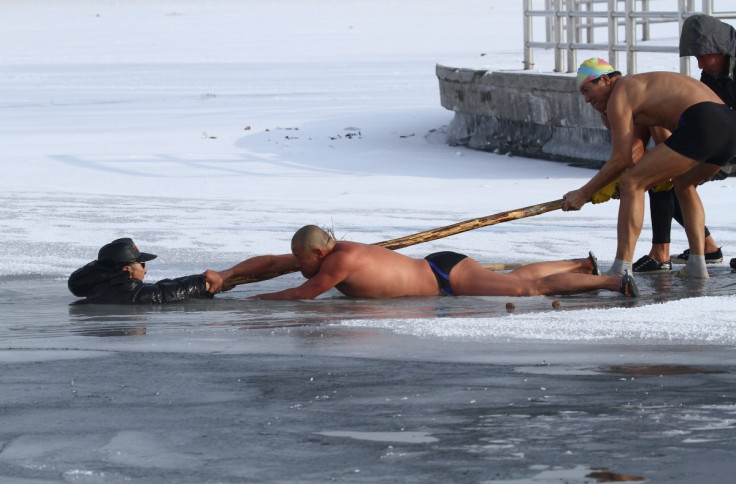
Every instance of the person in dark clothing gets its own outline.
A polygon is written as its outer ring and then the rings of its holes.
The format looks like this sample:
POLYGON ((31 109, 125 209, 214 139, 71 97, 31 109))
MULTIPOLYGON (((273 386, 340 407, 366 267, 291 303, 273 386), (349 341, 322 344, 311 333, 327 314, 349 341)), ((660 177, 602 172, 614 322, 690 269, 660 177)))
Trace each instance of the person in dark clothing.
POLYGON ((685 20, 680 37, 679 48, 680 57, 693 56, 698 60, 698 65, 702 70, 700 80, 709 87, 722 99, 724 103, 733 108, 736 106, 736 29, 730 25, 708 15, 692 15, 685 20))
MULTIPOLYGON (((726 105, 736 110, 736 30, 730 25, 708 15, 694 15, 687 18, 683 25, 679 43, 680 57, 693 56, 698 60, 698 66, 702 70, 700 80, 714 91, 726 105)), ((664 265, 668 265, 670 258, 669 249, 672 218, 683 226, 682 213, 674 190, 655 192, 650 191, 650 211, 653 232, 652 247, 649 254, 639 259, 634 265, 634 272, 651 272, 664 265)), ((722 251, 705 227, 705 255, 706 263, 720 263, 723 259, 722 251)), ((672 258, 672 262, 678 264, 686 264, 690 250, 686 250, 681 254, 672 258)), ((710 180, 722 180, 730 174, 732 167, 726 166, 710 180)), ((732 267, 736 265, 736 259, 732 259, 732 267)))
POLYGON ((208 290, 217 276, 213 271, 172 279, 166 279, 153 283, 144 283, 143 280, 147 272, 145 265, 148 261, 155 259, 156 255, 139 251, 131 238, 120 238, 102 247, 98 253, 98 258, 72 273, 68 281, 69 290, 76 296, 86 298, 73 303, 128 304, 160 304, 195 299, 211 298, 213 294, 208 290))

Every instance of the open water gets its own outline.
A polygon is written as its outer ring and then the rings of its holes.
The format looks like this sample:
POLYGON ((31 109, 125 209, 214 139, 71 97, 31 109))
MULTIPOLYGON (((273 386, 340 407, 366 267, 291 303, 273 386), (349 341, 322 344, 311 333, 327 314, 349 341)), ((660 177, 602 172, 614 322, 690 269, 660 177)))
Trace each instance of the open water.
MULTIPOLYGON (((351 300, 332 293, 322 300, 285 302, 247 301, 244 297, 257 291, 256 285, 244 286, 210 300, 160 307, 74 306, 61 277, 7 278, 0 281, 0 302, 5 316, 0 327, 0 481, 9 483, 210 482, 423 482, 584 483, 630 480, 669 483, 725 483, 736 471, 736 368, 733 344, 714 344, 665 334, 660 342, 620 334, 602 341, 584 339, 573 341, 565 331, 547 341, 525 334, 534 330, 524 318, 532 315, 553 326, 569 312, 594 307, 627 308, 652 304, 652 297, 634 300, 601 293, 552 298, 404 298, 392 300, 351 300), (459 335, 441 328, 460 327, 459 335), (513 300, 513 313, 505 305, 513 300)), ((641 289, 655 298, 733 292, 733 279, 725 267, 702 288, 668 275, 639 278, 641 289)), ((297 283, 299 275, 290 275, 262 284, 279 287, 297 283)))

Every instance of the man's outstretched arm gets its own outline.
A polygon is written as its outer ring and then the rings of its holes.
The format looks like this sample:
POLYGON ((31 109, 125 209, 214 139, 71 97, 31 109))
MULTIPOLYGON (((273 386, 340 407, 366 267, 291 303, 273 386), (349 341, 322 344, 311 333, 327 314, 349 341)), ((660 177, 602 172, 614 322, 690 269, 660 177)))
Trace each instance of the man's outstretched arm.
POLYGON ((331 289, 347 279, 350 272, 348 265, 348 259, 341 254, 334 254, 327 257, 322 263, 318 273, 309 279, 300 286, 272 293, 261 294, 251 297, 251 299, 271 299, 275 300, 298 299, 312 299, 331 289))
POLYGON ((222 271, 216 272, 208 281, 210 285, 209 290, 212 293, 230 289, 233 287, 229 282, 236 278, 247 276, 259 276, 271 273, 291 272, 299 269, 299 265, 296 257, 292 254, 283 254, 281 255, 268 255, 258 256, 245 260, 230 268, 222 271))
POLYGON ((624 90, 620 89, 610 97, 607 114, 608 126, 611 132, 612 151, 610 156, 598 172, 584 185, 580 188, 567 193, 562 197, 565 201, 562 211, 580 210, 584 204, 588 202, 597 191, 614 181, 627 169, 633 166, 632 150, 635 128, 633 122, 633 114, 624 90))

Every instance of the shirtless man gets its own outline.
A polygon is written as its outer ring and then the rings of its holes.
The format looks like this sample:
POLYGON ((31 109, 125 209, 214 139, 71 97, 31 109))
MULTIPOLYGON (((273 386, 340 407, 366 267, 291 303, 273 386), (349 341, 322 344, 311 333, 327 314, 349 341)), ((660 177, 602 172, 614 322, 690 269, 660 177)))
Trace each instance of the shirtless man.
POLYGON ((621 275, 631 269, 636 243, 642 229, 646 190, 671 177, 682 211, 691 254, 685 267, 680 273, 685 276, 708 278, 704 253, 704 210, 696 189, 699 184, 719 171, 721 166, 736 160, 736 113, 723 103, 715 93, 701 82, 681 74, 665 72, 653 72, 623 77, 617 73, 605 74, 581 85, 580 90, 586 102, 607 117, 611 130, 612 154, 597 174, 581 188, 564 194, 563 211, 578 210, 601 188, 621 176, 619 184, 620 202, 617 231, 618 243, 615 261, 608 273, 621 275), (632 165, 632 142, 636 126, 660 126, 672 132, 671 136, 644 155, 638 163, 625 173, 625 169, 632 165))
MULTIPOLYGON (((650 205, 652 225, 652 248, 649 254, 642 257, 633 263, 633 273, 664 273, 671 272, 672 268, 669 252, 669 239, 674 209, 674 195, 671 181, 669 180, 648 190, 650 205), (662 210, 671 207, 669 217, 658 213, 655 208, 662 210)), ((654 127, 634 126, 634 132, 632 136, 632 163, 636 164, 644 155, 647 151, 647 146, 651 139, 656 146, 670 136, 670 132, 660 127, 654 127)), ((601 58, 590 58, 579 66, 577 79, 579 88, 605 74, 609 76, 622 74, 601 58)), ((617 193, 619 177, 593 194, 591 200, 594 204, 606 202, 612 198, 619 198, 617 193)), ((600 113, 601 120, 607 129, 611 129, 606 113, 600 113)), ((706 237, 706 246, 709 241, 706 237)))
POLYGON ((224 289, 232 278, 276 272, 280 273, 299 270, 308 280, 299 286, 277 292, 253 296, 259 299, 312 299, 334 287, 344 294, 353 297, 382 298, 409 296, 465 295, 470 296, 525 296, 573 293, 602 289, 620 292, 625 295, 634 297, 639 295, 633 277, 629 274, 622 276, 600 276, 594 255, 580 260, 545 262, 526 265, 509 273, 500 273, 486 270, 475 260, 453 252, 440 252, 423 259, 414 259, 380 246, 344 241, 337 241, 317 226, 308 225, 298 230, 292 239, 292 254, 255 257, 219 273, 224 289))

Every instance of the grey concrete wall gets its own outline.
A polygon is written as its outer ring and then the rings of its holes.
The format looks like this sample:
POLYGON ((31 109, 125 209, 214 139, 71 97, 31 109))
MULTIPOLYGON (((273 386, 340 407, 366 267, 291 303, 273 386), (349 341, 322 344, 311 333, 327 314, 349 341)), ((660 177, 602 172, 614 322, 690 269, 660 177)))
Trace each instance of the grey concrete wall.
POLYGON ((452 67, 437 65, 436 72, 439 82, 442 106, 455 112, 455 116, 447 130, 448 143, 478 149, 563 161, 598 168, 610 156, 610 135, 601 122, 599 113, 585 103, 577 88, 574 75, 568 74, 545 74, 526 71, 494 71, 452 67))

